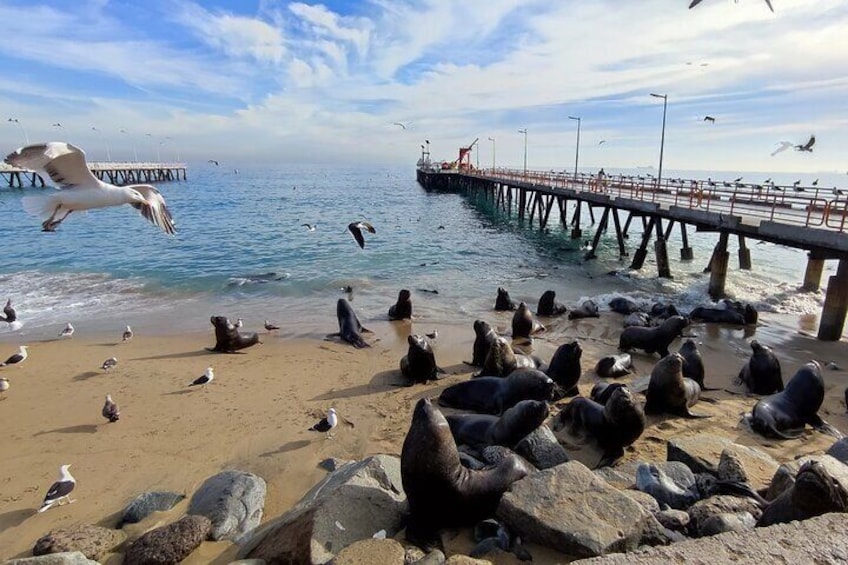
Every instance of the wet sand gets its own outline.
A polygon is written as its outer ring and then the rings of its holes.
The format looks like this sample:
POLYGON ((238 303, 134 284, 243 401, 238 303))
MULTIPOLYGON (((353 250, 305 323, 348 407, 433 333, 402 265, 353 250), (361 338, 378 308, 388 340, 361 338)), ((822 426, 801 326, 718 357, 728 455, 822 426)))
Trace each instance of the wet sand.
MULTIPOLYGON (((323 341, 321 333, 295 338, 260 332, 263 344, 233 355, 210 353, 203 348, 214 344, 212 328, 185 335, 137 334, 131 342, 120 343, 119 334, 89 335, 79 331, 70 340, 22 341, 20 336, 4 336, 0 344, 0 357, 5 358, 20 344, 28 343, 30 356, 22 366, 0 369, 12 386, 0 404, 0 454, 0 558, 28 555, 36 540, 51 529, 89 523, 115 527, 122 507, 142 491, 169 490, 190 494, 209 476, 225 469, 241 469, 261 475, 268 483, 264 521, 284 513, 326 473, 316 465, 325 458, 358 459, 373 453, 399 454, 416 400, 436 396, 446 386, 468 378, 473 370, 461 361, 470 360, 474 334, 470 325, 440 327, 435 347, 437 363, 449 373, 440 382, 406 387, 397 365, 407 349, 406 335, 436 329, 425 320, 393 323, 363 320, 375 333, 367 337, 374 347, 360 350, 340 342, 323 341), (35 514, 60 465, 69 463, 78 482, 73 503, 35 514), (332 406, 343 418, 332 439, 306 430, 332 406), (121 421, 110 425, 100 415, 105 394, 111 394, 121 409, 121 421), (209 366, 215 367, 215 381, 204 389, 186 386, 209 366), (108 373, 98 367, 112 355, 120 364, 108 373)), ((797 331, 798 321, 764 314, 756 331, 701 325, 691 326, 705 360, 708 386, 737 389, 732 382, 751 352, 746 343, 753 337, 773 347, 781 361, 785 383, 806 360, 833 361, 848 369, 846 343, 822 343, 797 331)), ((704 394, 720 401, 716 404, 700 403, 695 411, 713 416, 703 420, 651 418, 643 436, 626 452, 625 461, 664 460, 666 438, 711 432, 765 450, 781 462, 826 449, 834 439, 808 429, 802 439, 778 442, 754 435, 740 424, 740 415, 754 405, 756 398, 719 391, 704 394)), ((535 352, 547 361, 559 344, 578 338, 584 350, 580 391, 586 396, 597 378, 592 371, 598 358, 615 352, 623 317, 606 311, 601 318, 575 321, 542 318, 549 330, 534 342, 535 352)), ((824 370, 827 392, 821 416, 845 433, 848 429, 843 393, 848 381, 848 372, 824 370)), ((204 543, 186 563, 228 563, 236 551, 230 543, 204 543)), ((155 516, 138 526, 126 528, 131 534, 178 517, 188 504, 186 500, 166 515, 155 516)), ((505 333, 510 327, 511 313, 482 312, 478 315, 505 333)), ((634 354, 635 379, 649 375, 656 358, 634 354)), ((573 457, 591 464, 592 448, 570 443, 567 448, 573 457)), ((448 548, 469 549, 468 533, 460 533, 448 548)), ((537 548, 536 562, 544 562, 549 553, 537 548)), ((246 320, 246 331, 261 325, 261 320, 246 320)))

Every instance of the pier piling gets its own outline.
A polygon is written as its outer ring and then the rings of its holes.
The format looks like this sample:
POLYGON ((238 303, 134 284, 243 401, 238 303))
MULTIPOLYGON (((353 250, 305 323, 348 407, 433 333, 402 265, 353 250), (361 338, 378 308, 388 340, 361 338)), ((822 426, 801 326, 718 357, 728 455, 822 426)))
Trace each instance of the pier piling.
POLYGON ((682 244, 683 246, 680 251, 680 256, 682 261, 689 261, 694 259, 693 249, 689 246, 688 241, 688 237, 685 223, 681 222, 679 223, 681 232, 682 244))
POLYGON ((708 292, 711 298, 715 300, 725 297, 725 288, 727 271, 729 260, 729 253, 727 252, 728 232, 722 231, 713 253, 710 268, 710 278, 708 292))
POLYGON ((848 309, 848 260, 840 258, 837 273, 829 278, 826 295, 821 317, 817 338, 825 341, 838 341, 841 337, 848 309))
POLYGON ((750 249, 747 248, 746 244, 745 237, 739 234, 738 239, 739 247, 738 252, 739 268, 742 270, 751 270, 752 267, 750 249))
POLYGON ((811 252, 808 256, 808 260, 805 272, 802 290, 809 292, 814 292, 819 290, 824 266, 824 259, 815 258, 811 252))

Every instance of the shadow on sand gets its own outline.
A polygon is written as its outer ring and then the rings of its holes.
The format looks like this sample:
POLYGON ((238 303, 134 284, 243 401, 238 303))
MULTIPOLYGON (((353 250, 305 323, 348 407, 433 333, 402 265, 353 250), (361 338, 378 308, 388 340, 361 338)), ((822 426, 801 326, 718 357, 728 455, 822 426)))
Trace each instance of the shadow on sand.
POLYGON ((57 433, 65 433, 69 434, 76 433, 96 433, 98 430, 98 425, 92 424, 83 424, 50 430, 41 431, 33 435, 35 437, 42 435, 57 433))
POLYGON ((260 457, 272 457, 272 456, 297 450, 307 446, 312 442, 309 440, 297 440, 295 441, 291 441, 284 444, 277 448, 276 450, 267 452, 260 454, 260 457))

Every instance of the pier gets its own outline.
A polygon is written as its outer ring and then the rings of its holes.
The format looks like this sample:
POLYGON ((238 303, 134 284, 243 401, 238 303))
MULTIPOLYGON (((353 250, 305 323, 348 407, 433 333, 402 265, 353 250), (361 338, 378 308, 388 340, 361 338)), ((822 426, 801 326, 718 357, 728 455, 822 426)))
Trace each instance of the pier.
MULTIPOLYGON (((185 163, 126 162, 93 162, 88 164, 91 171, 99 180, 120 186, 132 184, 153 183, 187 180, 185 163)), ((39 174, 29 170, 12 167, 5 163, 0 163, 0 175, 8 188, 42 187, 46 184, 39 174)))
POLYGON ((709 294, 715 300, 725 296, 725 282, 730 260, 728 247, 731 236, 737 239, 739 269, 751 269, 751 260, 747 240, 764 241, 807 250, 808 260, 802 290, 813 291, 819 290, 825 260, 839 260, 838 272, 830 277, 818 331, 818 339, 831 341, 840 340, 848 310, 848 197, 836 189, 796 185, 784 186, 692 179, 656 178, 649 175, 635 176, 496 169, 443 170, 419 162, 417 181, 428 191, 456 192, 484 201, 508 214, 513 213, 544 230, 555 218, 573 239, 583 238, 584 228, 593 240, 585 259, 593 259, 601 236, 613 226, 620 258, 630 256, 626 245, 633 220, 642 224, 642 234, 629 265, 631 269, 642 269, 652 238, 658 276, 671 278, 667 242, 676 226, 681 234, 680 260, 694 260, 693 249, 688 245, 689 231, 719 233, 719 239, 703 271, 710 273, 709 294), (592 220, 590 226, 580 225, 584 208, 592 220), (557 211, 552 221, 551 211, 557 211))

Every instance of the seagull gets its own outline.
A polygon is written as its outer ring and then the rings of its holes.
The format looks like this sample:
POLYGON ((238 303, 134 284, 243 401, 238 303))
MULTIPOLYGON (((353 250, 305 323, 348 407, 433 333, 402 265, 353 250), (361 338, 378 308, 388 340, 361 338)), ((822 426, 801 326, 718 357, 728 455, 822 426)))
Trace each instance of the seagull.
POLYGON ((267 318, 264 322, 264 326, 266 330, 270 332, 270 331, 279 330, 281 326, 271 323, 267 318))
POLYGON ((307 228, 307 231, 312 232, 316 231, 316 225, 313 225, 308 223, 304 223, 301 225, 307 228))
POLYGON ((73 335, 75 330, 71 323, 69 322, 68 322, 64 329, 59 333, 58 337, 61 338, 69 338, 73 335))
POLYGON ((19 365, 25 361, 28 357, 27 348, 29 346, 23 345, 19 347, 19 352, 10 356, 4 363, 0 363, 0 367, 4 367, 10 365, 19 365))
POLYGON ((733 181, 736 183, 740 182, 740 181, 744 178, 740 176, 740 177, 737 178, 733 181))
POLYGON ((791 142, 787 141, 782 141, 777 143, 781 146, 771 153, 771 156, 775 156, 775 155, 784 151, 795 145, 791 142))
POLYGON ((15 310, 12 305, 10 297, 9 297, 3 311, 5 316, 0 316, 1 320, 11 324, 17 320, 17 315, 15 310))
POLYGON ((74 490, 76 482, 74 478, 67 469, 72 465, 68 464, 60 466, 60 476, 51 486, 46 494, 42 505, 38 510, 39 513, 46 511, 55 504, 61 505, 61 499, 66 499, 69 504, 76 501, 70 499, 70 493, 74 490))
POLYGON ((113 423, 118 421, 120 416, 118 405, 112 400, 111 395, 107 394, 105 397, 105 401, 104 405, 102 409, 102 416, 107 419, 109 423, 113 423))
POLYGON ((835 187, 833 189, 833 194, 837 196, 842 196, 844 193, 844 191, 835 187))
POLYGON ((363 236, 361 230, 364 229, 371 233, 376 233, 375 228, 369 223, 365 221, 358 222, 353 222, 348 225, 348 229, 353 236, 360 247, 360 248, 364 248, 365 244, 365 241, 363 236))
POLYGON ((436 340, 438 337, 438 331, 436 330, 432 331, 434 332, 427 333, 424 335, 428 338, 432 340, 436 340))
POLYGON ((58 127, 62 128, 63 127, 61 123, 54 123, 53 125, 52 123, 52 127, 58 127))
POLYGON ((101 367, 103 370, 108 371, 113 368, 118 364, 118 361, 116 357, 111 357, 104 361, 101 367))
POLYGON ((42 223, 42 231, 54 231, 72 212, 128 204, 140 211, 141 215, 170 235, 175 233, 175 225, 163 197, 155 187, 144 184, 119 187, 99 180, 88 169, 83 150, 71 144, 62 142, 50 142, 21 148, 5 157, 5 162, 13 166, 33 170, 42 174, 42 178, 50 178, 60 190, 48 196, 26 196, 22 198, 23 207, 27 212, 46 218, 42 223))
POLYGON ((322 419, 310 428, 308 431, 327 432, 327 438, 331 438, 332 436, 331 430, 335 428, 338 422, 336 412, 334 408, 330 408, 326 417, 322 419))
POLYGON ((128 341, 132 339, 134 334, 130 326, 131 325, 126 325, 125 329, 122 335, 122 341, 128 341))
POLYGON ((811 186, 816 187, 818 185, 819 181, 819 179, 817 179, 811 183, 811 186))
POLYGON ((601 145, 605 143, 606 141, 607 140, 603 139, 598 142, 598 145, 601 145))
POLYGON ((242 328, 243 326, 243 319, 241 318, 237 318, 237 320, 235 324, 234 325, 235 328, 242 328))
POLYGON ((217 160, 209 159, 208 162, 210 164, 214 164, 215 166, 219 166, 219 162, 217 160))
POLYGON ((10 386, 9 380, 6 378, 0 378, 0 395, 2 395, 2 398, 5 399, 5 393, 9 390, 10 386))
POLYGON ((703 121, 707 121, 711 123, 715 123, 715 118, 711 116, 705 116, 703 119, 703 121))
POLYGON ((807 152, 812 152, 812 148, 816 141, 815 135, 811 135, 808 141, 803 145, 795 145, 795 149, 798 151, 807 152))
POLYGON ((396 125, 400 127, 405 130, 408 128, 406 127, 412 123, 413 122, 407 122, 406 124, 399 122, 393 122, 392 126, 393 125, 396 125))
POLYGON ((205 373, 193 381, 189 386, 193 386, 202 385, 205 390, 206 385, 210 383, 214 380, 214 375, 212 367, 208 367, 205 373))
MULTIPOLYGON (((689 9, 691 9, 698 5, 703 0, 692 0, 691 4, 689 5, 689 9)), ((771 3, 771 0, 765 0, 766 3, 773 14, 774 10, 771 3)), ((738 4, 738 0, 736 0, 737 2, 738 4)))

